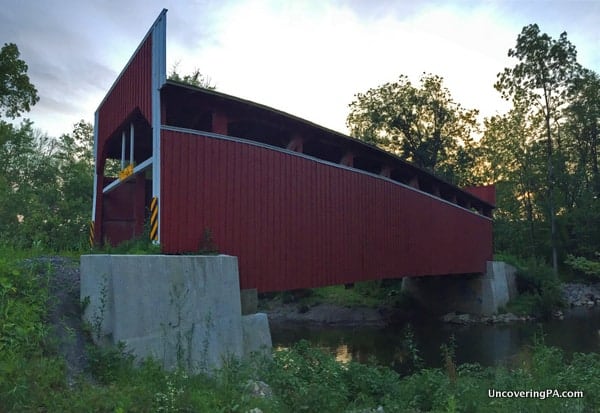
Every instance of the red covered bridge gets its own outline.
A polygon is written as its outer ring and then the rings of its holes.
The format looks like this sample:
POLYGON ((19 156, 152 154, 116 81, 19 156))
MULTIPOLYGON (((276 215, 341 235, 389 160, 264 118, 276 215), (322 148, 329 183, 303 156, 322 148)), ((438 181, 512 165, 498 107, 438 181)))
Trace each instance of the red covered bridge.
POLYGON ((274 109, 211 90, 197 88, 166 80, 166 13, 164 9, 97 110, 95 124, 96 171, 94 185, 93 240, 115 244, 143 233, 145 223, 151 223, 151 236, 159 242, 164 253, 173 254, 199 251, 208 230, 219 252, 239 257, 240 288, 275 291, 407 276, 485 273, 486 261, 492 259, 492 231, 493 187, 460 189, 380 149, 274 109), (108 177, 109 170, 121 170, 118 177, 108 177))

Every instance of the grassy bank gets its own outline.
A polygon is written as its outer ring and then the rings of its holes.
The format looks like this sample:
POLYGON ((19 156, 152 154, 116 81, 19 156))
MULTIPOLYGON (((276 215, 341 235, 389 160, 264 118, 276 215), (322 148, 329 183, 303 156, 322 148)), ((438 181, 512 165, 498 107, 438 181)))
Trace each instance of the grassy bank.
POLYGON ((17 253, 4 249, 0 255, 0 412, 246 412, 257 408, 264 412, 363 412, 382 406, 385 412, 418 412, 431 411, 454 412, 495 412, 506 411, 559 412, 600 411, 600 358, 597 354, 575 355, 572 360, 565 360, 561 352, 540 343, 532 345, 530 353, 515 367, 484 368, 477 365, 455 365, 451 345, 439 352, 445 361, 444 369, 414 369, 409 375, 401 376, 388 368, 351 362, 346 364, 339 363, 331 356, 302 342, 290 348, 275 352, 272 360, 255 360, 243 363, 230 360, 223 369, 210 376, 202 375, 189 376, 182 372, 165 372, 152 360, 137 366, 126 352, 119 349, 100 349, 88 344, 86 370, 81 374, 69 379, 65 360, 61 355, 48 321, 48 303, 52 302, 49 288, 53 274, 37 264, 23 266, 17 253), (488 389, 504 391, 537 390, 584 391, 584 398, 488 398, 488 389), (257 395, 253 388, 259 380, 269 384, 268 398, 257 395))

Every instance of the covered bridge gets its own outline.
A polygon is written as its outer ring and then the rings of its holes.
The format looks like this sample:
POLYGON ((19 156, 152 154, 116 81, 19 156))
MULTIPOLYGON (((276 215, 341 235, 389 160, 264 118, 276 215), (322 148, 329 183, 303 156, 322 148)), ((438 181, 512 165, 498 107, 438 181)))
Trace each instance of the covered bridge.
POLYGON ((116 244, 142 234, 146 225, 150 225, 151 236, 166 254, 193 253, 205 248, 208 233, 219 252, 239 257, 240 288, 276 291, 408 276, 484 273, 487 260, 492 258, 492 211, 495 197, 493 187, 461 189, 378 148, 272 108, 212 90, 198 88, 166 80, 166 10, 163 10, 98 108, 95 117, 95 167, 92 241, 116 244), (110 171, 120 171, 117 176, 108 176, 110 171))

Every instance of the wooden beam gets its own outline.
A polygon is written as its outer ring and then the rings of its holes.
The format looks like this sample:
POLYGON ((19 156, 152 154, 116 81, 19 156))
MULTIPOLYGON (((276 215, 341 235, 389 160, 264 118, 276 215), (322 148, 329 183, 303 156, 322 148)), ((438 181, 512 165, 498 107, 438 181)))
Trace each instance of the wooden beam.
POLYGON ((392 169, 390 166, 386 165, 382 165, 381 169, 380 170, 379 175, 389 178, 391 177, 391 173, 392 169))
POLYGON ((303 151, 303 146, 304 140, 301 136, 297 135, 295 135, 286 146, 286 149, 296 152, 302 153, 303 151))
POLYGON ((212 132, 223 135, 228 135, 228 116, 221 112, 212 112, 212 132))
POLYGON ((418 175, 413 175, 409 180, 409 186, 419 189, 419 179, 418 175))
POLYGON ((346 152, 341 159, 339 163, 340 164, 346 166, 353 167, 354 161, 354 157, 355 155, 351 152, 346 152))

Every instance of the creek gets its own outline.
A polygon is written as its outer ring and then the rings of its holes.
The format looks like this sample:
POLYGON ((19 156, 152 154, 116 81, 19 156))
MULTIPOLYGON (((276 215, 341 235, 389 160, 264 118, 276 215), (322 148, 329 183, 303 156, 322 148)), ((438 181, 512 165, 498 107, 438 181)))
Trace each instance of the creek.
POLYGON ((453 337, 455 345, 455 359, 458 364, 469 363, 478 363, 485 366, 504 364, 515 365, 525 358, 531 345, 542 336, 544 344, 562 349, 568 358, 575 352, 600 352, 600 307, 577 307, 566 311, 563 321, 556 319, 540 322, 534 321, 499 324, 476 324, 460 325, 444 323, 434 317, 424 317, 414 318, 408 323, 378 327, 352 327, 320 326, 301 324, 275 324, 270 327, 274 349, 288 347, 302 339, 335 355, 336 359, 343 362, 352 360, 362 362, 366 362, 374 358, 378 364, 387 365, 399 372, 407 371, 411 352, 410 348, 415 346, 426 367, 441 367, 443 363, 441 346, 450 344, 453 337), (407 340, 407 332, 413 339, 407 340))

